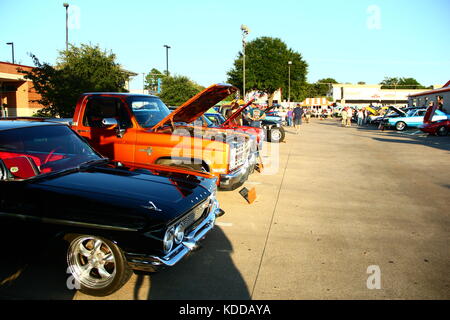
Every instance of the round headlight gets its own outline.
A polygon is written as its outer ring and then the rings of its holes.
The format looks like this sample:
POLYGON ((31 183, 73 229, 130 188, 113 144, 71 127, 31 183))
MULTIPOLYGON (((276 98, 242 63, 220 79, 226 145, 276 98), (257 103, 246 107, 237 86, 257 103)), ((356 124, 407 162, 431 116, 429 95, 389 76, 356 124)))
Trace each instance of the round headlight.
POLYGON ((177 225, 174 231, 174 240, 176 244, 177 244, 181 243, 184 237, 184 225, 181 223, 177 225))
POLYGON ((163 249, 165 253, 168 253, 172 249, 174 241, 174 229, 172 226, 171 228, 167 230, 163 240, 163 249))

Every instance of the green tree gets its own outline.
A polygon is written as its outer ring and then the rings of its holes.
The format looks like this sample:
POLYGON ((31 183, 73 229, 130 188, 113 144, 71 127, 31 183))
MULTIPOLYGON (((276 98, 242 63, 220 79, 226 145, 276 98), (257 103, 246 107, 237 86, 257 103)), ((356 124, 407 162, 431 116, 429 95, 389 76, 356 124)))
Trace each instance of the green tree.
MULTIPOLYGON (((280 88, 282 88, 283 98, 287 99, 289 82, 289 70, 288 61, 292 61, 290 68, 290 79, 291 101, 301 96, 305 90, 307 70, 308 65, 303 59, 300 53, 296 52, 288 47, 283 41, 277 38, 265 37, 261 37, 247 43, 245 52, 246 54, 246 90, 256 90, 264 92, 271 95, 280 88)), ((243 53, 239 52, 232 69, 227 73, 228 77, 228 82, 239 88, 243 88, 243 53)))
POLYGON ((323 78, 325 79, 321 79, 317 81, 317 83, 326 84, 336 84, 339 82, 337 81, 333 78, 323 78))
POLYGON ((312 96, 310 97, 323 97, 328 95, 331 89, 332 85, 332 84, 336 84, 338 83, 335 79, 331 78, 324 78, 326 79, 321 79, 316 82, 316 83, 310 85, 313 87, 312 91, 316 94, 312 96))
POLYGON ((31 80, 37 93, 41 94, 41 99, 36 101, 45 106, 44 107, 35 114, 39 116, 62 117, 72 117, 74 112, 79 95, 85 92, 100 92, 104 91, 113 92, 121 92, 125 91, 125 84, 129 77, 129 74, 121 68, 119 64, 115 62, 116 56, 111 52, 102 51, 98 46, 94 46, 82 44, 81 47, 71 46, 68 51, 60 51, 56 66, 53 66, 47 63, 41 63, 37 57, 31 54, 35 67, 30 71, 21 71, 26 79, 31 80))
POLYGON ((396 89, 394 88, 401 89, 426 89, 426 87, 420 84, 416 79, 412 78, 404 78, 390 77, 386 77, 380 84, 382 85, 381 89, 396 89))
POLYGON ((156 92, 158 87, 158 79, 162 79, 166 76, 158 70, 154 68, 152 68, 145 78, 145 89, 152 90, 150 91, 156 92))
POLYGON ((204 89, 205 88, 197 84, 185 76, 168 76, 163 79, 162 85, 162 89, 160 97, 167 105, 176 106, 180 105, 204 89))
POLYGON ((306 98, 311 97, 322 97, 327 96, 330 91, 332 83, 333 84, 339 83, 334 79, 332 78, 324 78, 326 79, 321 79, 317 81, 314 83, 309 83, 304 86, 303 89, 302 95, 300 100, 296 100, 299 101, 303 100, 306 98))

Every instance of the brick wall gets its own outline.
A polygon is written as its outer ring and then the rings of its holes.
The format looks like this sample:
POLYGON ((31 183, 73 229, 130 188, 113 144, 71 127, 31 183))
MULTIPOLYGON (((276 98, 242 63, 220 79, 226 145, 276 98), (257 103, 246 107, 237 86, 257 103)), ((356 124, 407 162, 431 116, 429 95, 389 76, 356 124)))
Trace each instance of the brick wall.
POLYGON ((40 95, 35 91, 31 81, 17 80, 11 80, 6 78, 2 80, 2 74, 11 75, 23 75, 16 69, 20 68, 26 71, 31 71, 33 67, 29 66, 0 62, 0 81, 4 81, 17 87, 17 92, 2 93, 3 102, 7 104, 8 112, 8 116, 30 116, 38 110, 44 107, 33 100, 40 100, 40 95))
POLYGON ((0 61, 0 73, 5 73, 18 75, 22 74, 17 71, 17 68, 20 68, 26 71, 30 71, 32 68, 33 67, 29 66, 14 64, 9 63, 0 61))

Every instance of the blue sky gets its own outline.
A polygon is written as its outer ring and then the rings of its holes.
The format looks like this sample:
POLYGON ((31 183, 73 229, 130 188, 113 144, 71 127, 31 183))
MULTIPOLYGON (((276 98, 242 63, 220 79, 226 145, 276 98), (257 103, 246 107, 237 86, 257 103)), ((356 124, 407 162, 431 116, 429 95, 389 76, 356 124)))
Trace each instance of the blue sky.
MULTIPOLYGON (((330 76, 341 82, 357 82, 378 83, 388 76, 413 77, 424 85, 443 84, 450 79, 450 44, 448 31, 450 26, 450 0, 413 1, 401 0, 313 0, 280 0, 276 1, 258 0, 225 1, 209 0, 122 1, 110 0, 67 0, 71 7, 69 42, 76 45, 83 43, 98 44, 101 48, 113 51, 124 68, 141 74, 131 82, 131 89, 142 89, 142 73, 154 68, 165 71, 166 59, 164 44, 170 45, 169 56, 169 69, 172 74, 185 75, 204 86, 226 81, 226 72, 232 67, 233 61, 241 47, 241 24, 246 24, 251 30, 248 40, 263 36, 280 37, 290 48, 302 54, 309 65, 308 81, 313 82, 330 76)), ((65 9, 62 1, 0 0, 0 61, 11 61, 11 48, 6 42, 14 41, 16 63, 31 65, 30 52, 38 56, 41 61, 54 63, 59 51, 65 48, 65 9)))

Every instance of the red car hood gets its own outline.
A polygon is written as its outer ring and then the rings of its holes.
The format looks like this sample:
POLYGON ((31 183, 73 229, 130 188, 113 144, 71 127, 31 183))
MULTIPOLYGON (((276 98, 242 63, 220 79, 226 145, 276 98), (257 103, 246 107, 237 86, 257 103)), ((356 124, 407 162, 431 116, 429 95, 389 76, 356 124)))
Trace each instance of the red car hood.
POLYGON ((151 130, 155 130, 173 122, 183 122, 188 123, 192 122, 201 116, 209 109, 239 89, 229 84, 214 84, 199 93, 187 101, 154 126, 151 130))
POLYGON ((253 99, 252 98, 249 102, 242 106, 237 110, 230 116, 226 119, 226 121, 220 126, 227 126, 239 116, 243 111, 244 110, 255 100, 253 99))
POLYGON ((437 105, 433 105, 428 107, 424 117, 423 123, 425 124, 427 123, 431 123, 434 115, 437 108, 437 105))

